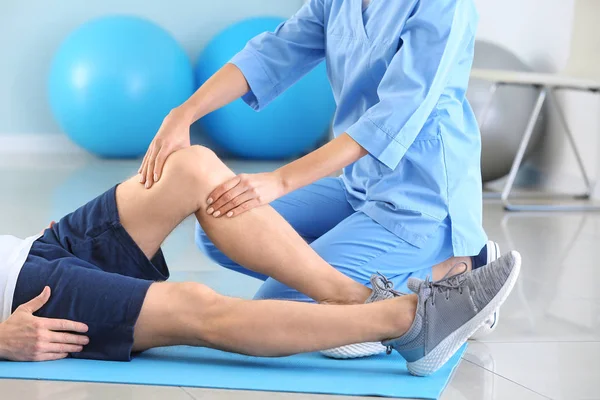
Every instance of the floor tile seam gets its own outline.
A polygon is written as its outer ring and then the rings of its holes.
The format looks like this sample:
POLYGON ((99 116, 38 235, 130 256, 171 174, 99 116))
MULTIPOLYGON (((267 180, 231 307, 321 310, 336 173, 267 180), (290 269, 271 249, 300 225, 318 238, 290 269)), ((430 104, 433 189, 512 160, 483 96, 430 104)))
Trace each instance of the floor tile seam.
POLYGON ((496 376, 506 380, 524 389, 542 397, 546 399, 553 400, 555 400, 554 399, 543 394, 533 389, 511 379, 503 375, 490 370, 471 361, 467 359, 463 358, 463 361, 465 361, 490 373, 496 376))

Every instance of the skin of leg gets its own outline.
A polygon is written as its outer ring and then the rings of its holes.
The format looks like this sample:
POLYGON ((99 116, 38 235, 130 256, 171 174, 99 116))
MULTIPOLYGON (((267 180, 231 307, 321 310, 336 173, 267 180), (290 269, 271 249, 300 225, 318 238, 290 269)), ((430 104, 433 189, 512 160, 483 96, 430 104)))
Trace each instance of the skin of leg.
MULTIPOLYGON (((315 251, 322 258, 336 269, 367 287, 371 276, 379 271, 396 282, 403 276, 407 277, 414 273, 416 277, 425 278, 424 273, 436 280, 440 279, 456 264, 462 261, 470 263, 470 258, 449 258, 452 253, 450 236, 451 232, 449 225, 444 221, 422 250, 410 245, 363 214, 355 212, 347 201, 342 181, 337 178, 327 178, 295 191, 271 203, 273 207, 315 251), (349 222, 356 219, 357 215, 370 222, 365 225, 349 222), (413 253, 404 251, 405 246, 414 249, 413 253)), ((230 259, 214 245, 199 225, 196 231, 196 243, 200 250, 215 262, 226 268, 267 281, 254 297, 260 299, 281 299, 297 301, 314 301, 308 297, 264 275, 257 275, 230 259)))
MULTIPOLYGON (((274 201, 270 204, 292 227, 309 245, 355 212, 348 202, 343 184, 339 178, 328 177, 309 185, 291 192, 274 201)), ((196 228, 196 244, 199 250, 216 263, 224 267, 265 281, 268 277, 246 269, 230 259, 217 248, 198 224, 196 228)), ((323 255, 319 254, 326 261, 331 264, 323 255)))
POLYGON ((249 301, 221 296, 205 286, 195 283, 155 283, 149 289, 134 331, 134 351, 143 351, 153 347, 183 345, 207 347, 254 356, 274 357, 321 350, 354 343, 379 341, 402 336, 411 326, 416 311, 417 297, 413 294, 375 303, 359 305, 322 305, 273 300, 249 301))
POLYGON ((334 269, 317 254, 271 206, 264 206, 245 213, 235 218, 216 219, 204 212, 206 197, 221 183, 234 176, 233 172, 223 164, 213 152, 204 147, 194 146, 171 155, 165 165, 163 176, 150 190, 145 189, 135 177, 120 185, 117 190, 117 203, 121 223, 149 259, 155 254, 166 237, 184 218, 194 213, 206 233, 217 247, 234 261, 258 273, 270 276, 318 301, 335 304, 362 303, 370 295, 370 290, 334 269))
MULTIPOLYGON (((447 272, 439 267, 454 266, 457 258, 450 258, 453 252, 450 224, 443 222, 429 238, 425 246, 419 248, 410 244, 374 221, 364 213, 354 212, 311 243, 311 247, 330 265, 359 283, 368 286, 370 278, 373 274, 380 273, 389 278, 398 291, 408 293, 407 283, 410 278, 425 279, 429 277, 433 279, 440 278, 447 272), (431 265, 438 265, 432 269, 431 265)), ((310 302, 311 299, 271 278, 261 286, 254 299, 280 299, 310 302)), ((464 268, 458 268, 451 273, 462 272, 464 268)))

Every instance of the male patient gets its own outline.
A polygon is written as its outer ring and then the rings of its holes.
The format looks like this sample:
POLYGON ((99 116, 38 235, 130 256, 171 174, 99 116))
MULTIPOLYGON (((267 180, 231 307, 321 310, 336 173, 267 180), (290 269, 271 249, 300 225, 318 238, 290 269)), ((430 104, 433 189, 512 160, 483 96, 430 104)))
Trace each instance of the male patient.
POLYGON ((209 149, 196 146, 174 153, 166 164, 163 178, 150 190, 145 190, 137 179, 130 179, 93 200, 39 235, 24 240, 0 235, 0 358, 12 360, 49 360, 68 356, 104 360, 130 360, 132 353, 160 346, 183 345, 202 346, 257 356, 281 356, 364 342, 381 342, 403 355, 411 372, 417 375, 429 375, 444 365, 477 328, 498 309, 513 287, 520 269, 520 256, 513 252, 480 269, 467 272, 464 265, 458 265, 443 279, 434 282, 413 280, 408 284, 414 295, 395 292, 383 276, 372 277, 372 289, 360 285, 325 263, 270 206, 259 207, 232 219, 216 219, 204 212, 207 195, 218 185, 235 175, 209 149), (321 305, 267 300, 249 301, 222 296, 199 283, 166 283, 169 273, 160 246, 167 236, 185 217, 194 214, 213 242, 232 259, 250 269, 273 278, 311 297, 321 305))

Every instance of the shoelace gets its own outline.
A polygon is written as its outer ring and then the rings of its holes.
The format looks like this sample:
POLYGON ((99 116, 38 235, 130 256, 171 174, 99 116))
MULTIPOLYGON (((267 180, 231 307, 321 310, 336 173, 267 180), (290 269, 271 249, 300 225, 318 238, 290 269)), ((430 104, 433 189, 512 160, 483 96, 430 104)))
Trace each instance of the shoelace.
POLYGON ((446 294, 445 298, 448 300, 450 295, 451 290, 458 290, 461 295, 463 291, 463 285, 465 281, 465 275, 469 269, 465 262, 461 262, 454 265, 445 275, 440 281, 431 281, 428 276, 423 284, 430 289, 432 302, 431 303, 434 307, 435 301, 436 293, 444 293, 444 289, 446 294), (464 265, 464 270, 457 274, 450 276, 453 271, 459 266, 464 265))
POLYGON ((395 290, 394 289, 394 283, 389 280, 386 276, 379 272, 377 272, 377 276, 378 274, 381 279, 376 281, 375 282, 377 286, 380 290, 386 291, 392 293, 395 297, 401 296, 406 294, 395 290), (381 281, 383 284, 383 288, 380 284, 381 281))
MULTIPOLYGON (((450 290, 458 289, 460 294, 462 294, 463 287, 462 286, 465 281, 465 275, 468 269, 466 262, 461 262, 454 265, 444 276, 441 280, 435 282, 431 281, 429 275, 423 283, 430 290, 432 302, 432 306, 435 305, 435 292, 443 293, 444 289, 446 290, 446 299, 449 299, 450 290), (451 274, 459 265, 464 265, 465 270, 455 275, 451 276, 451 274)), ((387 283, 389 280, 384 276, 378 272, 384 281, 386 289, 390 290, 387 283)), ((393 348, 390 344, 386 348, 386 354, 389 355, 393 352, 393 348)), ((390 282, 392 285, 393 288, 393 283, 390 282)))

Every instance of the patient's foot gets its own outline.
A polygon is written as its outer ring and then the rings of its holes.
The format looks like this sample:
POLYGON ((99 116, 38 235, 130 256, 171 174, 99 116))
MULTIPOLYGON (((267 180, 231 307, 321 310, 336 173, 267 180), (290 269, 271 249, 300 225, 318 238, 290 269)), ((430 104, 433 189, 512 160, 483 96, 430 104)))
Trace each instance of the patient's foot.
POLYGON ((521 260, 520 254, 514 251, 489 264, 470 272, 463 272, 436 282, 409 279, 409 288, 418 295, 417 312, 411 328, 402 337, 384 342, 390 350, 395 349, 406 359, 408 369, 413 375, 424 376, 432 374, 444 365, 481 325, 492 316, 509 295, 519 275, 521 260))
MULTIPOLYGON (((342 359, 366 357, 384 353, 387 349, 379 342, 371 342, 369 343, 361 343, 343 346, 336 348, 323 351, 321 353, 326 356, 331 358, 342 359)), ((403 293, 398 292, 393 289, 393 283, 384 276, 379 274, 371 277, 372 290, 370 295, 363 303, 371 303, 389 299, 403 295, 403 293)))

